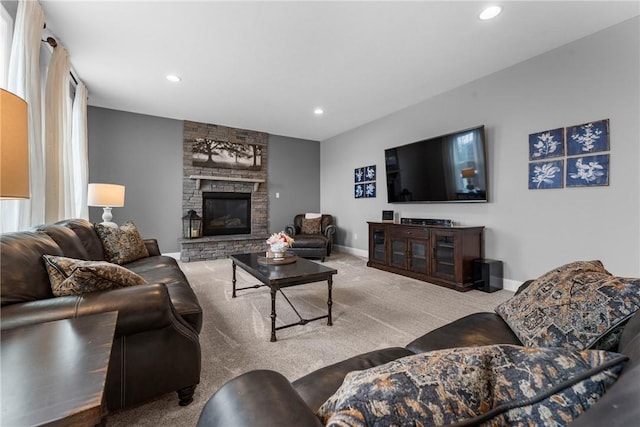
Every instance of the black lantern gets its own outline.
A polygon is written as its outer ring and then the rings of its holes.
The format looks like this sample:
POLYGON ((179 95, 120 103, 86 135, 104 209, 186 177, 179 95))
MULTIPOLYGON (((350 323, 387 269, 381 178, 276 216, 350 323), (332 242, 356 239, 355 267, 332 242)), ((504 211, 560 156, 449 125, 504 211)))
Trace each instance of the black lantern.
POLYGON ((186 215, 182 217, 183 223, 183 237, 188 239, 197 238, 201 237, 201 230, 202 218, 198 216, 194 210, 189 210, 186 215))

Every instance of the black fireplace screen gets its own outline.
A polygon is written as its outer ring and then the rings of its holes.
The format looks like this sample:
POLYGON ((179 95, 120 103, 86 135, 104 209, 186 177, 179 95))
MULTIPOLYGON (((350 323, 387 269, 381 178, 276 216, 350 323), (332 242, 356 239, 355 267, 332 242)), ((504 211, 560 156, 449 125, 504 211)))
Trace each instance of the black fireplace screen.
POLYGON ((203 236, 239 234, 251 234, 251 193, 208 192, 203 192, 203 236))

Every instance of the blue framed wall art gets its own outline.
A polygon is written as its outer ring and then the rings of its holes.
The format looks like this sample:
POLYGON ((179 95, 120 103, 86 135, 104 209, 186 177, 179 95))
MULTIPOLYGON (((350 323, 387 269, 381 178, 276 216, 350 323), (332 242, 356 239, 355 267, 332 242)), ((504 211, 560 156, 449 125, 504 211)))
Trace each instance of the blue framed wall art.
POLYGON ((609 134, 609 118, 580 125, 572 126, 566 128, 567 147, 567 156, 579 155, 583 155, 596 152, 609 151, 610 147, 609 134))
POLYGON ((529 162, 529 182, 528 189, 546 189, 563 188, 564 160, 560 159, 561 160, 553 160, 545 162, 529 162))
POLYGON ((564 137, 565 133, 563 128, 558 128, 556 129, 535 133, 529 135, 529 160, 541 160, 549 158, 560 157, 564 156, 564 151, 565 141, 564 137))
POLYGON ((573 157, 567 158, 566 183, 567 187, 609 186, 609 154, 602 154, 600 155, 573 157))
POLYGON ((377 173, 376 169, 376 165, 371 165, 354 169, 354 198, 372 198, 376 197, 376 177, 377 173))

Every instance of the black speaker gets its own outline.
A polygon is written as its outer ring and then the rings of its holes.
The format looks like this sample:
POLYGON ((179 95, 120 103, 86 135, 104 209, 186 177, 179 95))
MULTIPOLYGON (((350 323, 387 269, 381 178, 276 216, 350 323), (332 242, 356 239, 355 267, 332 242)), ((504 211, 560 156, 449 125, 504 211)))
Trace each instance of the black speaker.
POLYGON ((477 259, 473 261, 473 282, 477 289, 487 292, 494 292, 503 289, 503 264, 501 260, 483 259, 477 259))

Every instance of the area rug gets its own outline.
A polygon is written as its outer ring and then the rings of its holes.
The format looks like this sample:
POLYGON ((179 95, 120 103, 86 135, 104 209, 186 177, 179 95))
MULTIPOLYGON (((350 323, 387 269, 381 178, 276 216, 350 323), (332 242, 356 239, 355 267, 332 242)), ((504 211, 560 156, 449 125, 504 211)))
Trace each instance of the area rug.
MULTIPOLYGON (((211 395, 228 380, 245 372, 256 369, 276 370, 292 381, 316 369, 358 354, 385 347, 403 346, 419 336, 456 319, 475 312, 493 311, 494 307, 512 296, 513 292, 503 291, 488 293, 475 290, 463 293, 368 267, 365 259, 344 253, 333 253, 323 264, 338 270, 333 281, 333 326, 327 326, 325 319, 277 331, 278 342, 270 342, 270 294, 266 287, 241 291, 232 299, 231 280, 232 274, 231 261, 227 259, 180 264, 196 293, 203 309, 203 326, 200 336, 202 352, 202 367, 201 382, 196 390, 193 403, 186 407, 180 407, 175 393, 164 395, 138 406, 113 413, 106 418, 109 427, 140 426, 195 426, 202 408, 211 395)), ((327 290, 326 281, 288 288, 284 291, 303 317, 310 318, 326 314, 327 290)), ((297 322, 298 318, 279 294, 277 300, 278 325, 297 322)), ((238 268, 238 288, 259 283, 252 276, 238 268)))

